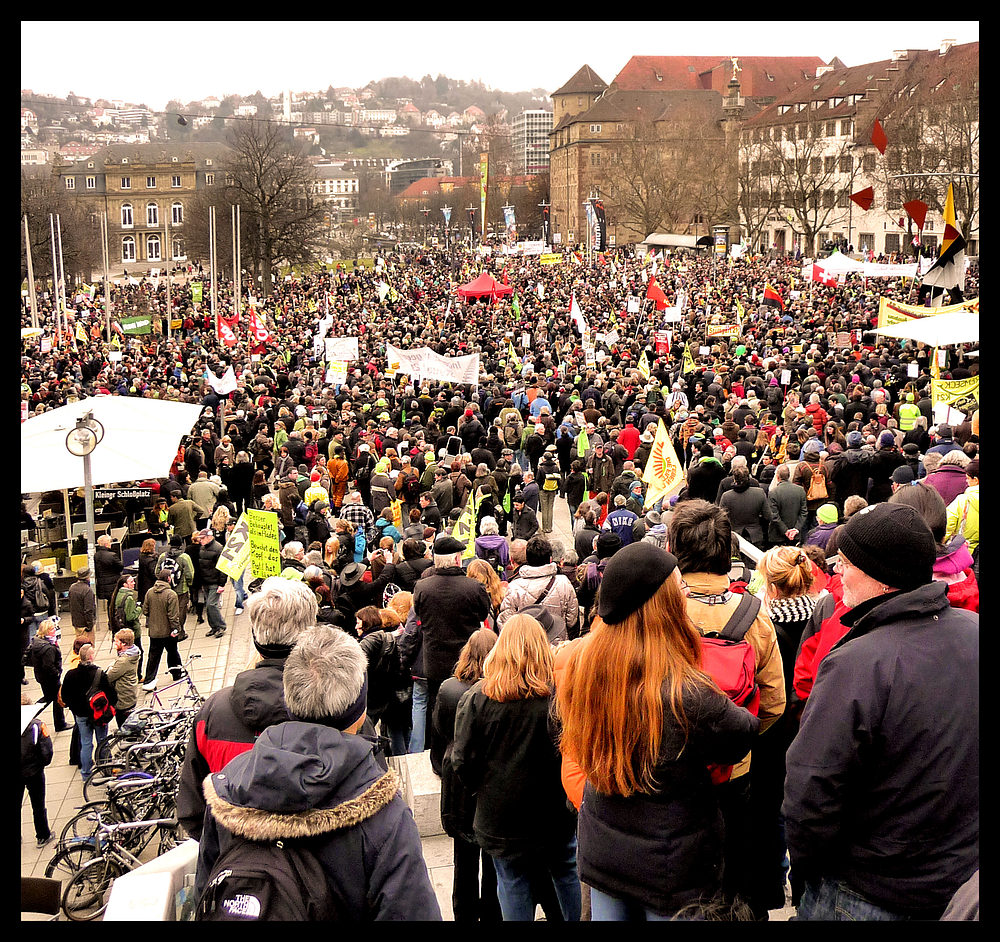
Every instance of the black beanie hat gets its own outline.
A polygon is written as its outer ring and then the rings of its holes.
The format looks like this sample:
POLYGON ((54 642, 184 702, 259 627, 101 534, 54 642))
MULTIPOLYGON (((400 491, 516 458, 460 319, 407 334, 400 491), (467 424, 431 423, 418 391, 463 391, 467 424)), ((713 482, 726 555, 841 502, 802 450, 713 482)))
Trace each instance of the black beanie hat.
POLYGON ((851 516, 841 531, 837 548, 853 565, 872 578, 892 588, 908 591, 932 581, 932 572, 936 554, 936 544, 930 528, 914 508, 904 504, 878 503, 851 516))
POLYGON ((597 599, 598 614, 605 623, 617 624, 637 610, 656 593, 677 566, 676 557, 652 543, 640 542, 627 545, 617 552, 607 563, 597 599))

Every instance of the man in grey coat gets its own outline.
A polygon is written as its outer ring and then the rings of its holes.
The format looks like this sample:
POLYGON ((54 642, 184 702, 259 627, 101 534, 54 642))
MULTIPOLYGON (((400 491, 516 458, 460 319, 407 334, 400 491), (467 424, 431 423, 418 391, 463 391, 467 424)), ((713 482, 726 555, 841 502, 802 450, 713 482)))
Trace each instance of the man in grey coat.
POLYGON ((770 529, 770 541, 777 545, 786 545, 801 544, 805 529, 808 513, 806 492, 802 486, 791 482, 789 467, 783 463, 775 470, 776 482, 769 495, 771 506, 776 519, 772 523, 770 529))

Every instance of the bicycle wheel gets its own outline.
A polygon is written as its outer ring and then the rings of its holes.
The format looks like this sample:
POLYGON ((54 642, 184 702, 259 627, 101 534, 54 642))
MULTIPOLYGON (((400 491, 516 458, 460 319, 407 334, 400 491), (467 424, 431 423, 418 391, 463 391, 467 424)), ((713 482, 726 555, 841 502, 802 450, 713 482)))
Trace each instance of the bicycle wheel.
POLYGON ((74 815, 64 827, 60 837, 60 846, 67 846, 74 841, 93 839, 101 822, 106 822, 112 820, 112 808, 108 800, 87 803, 74 815))
POLYGON ((110 888, 115 880, 128 871, 114 859, 102 856, 93 859, 81 867, 70 879, 64 890, 62 900, 62 910, 71 921, 90 921, 102 915, 106 909, 110 888))
POLYGON ((86 863, 95 857, 96 851, 94 843, 82 840, 61 846, 46 865, 44 872, 44 877, 59 880, 65 885, 76 872, 86 863))
POLYGON ((106 800, 107 795, 107 786, 110 781, 128 770, 126 763, 119 759, 112 759, 94 766, 90 774, 84 783, 83 790, 84 797, 86 802, 106 800))

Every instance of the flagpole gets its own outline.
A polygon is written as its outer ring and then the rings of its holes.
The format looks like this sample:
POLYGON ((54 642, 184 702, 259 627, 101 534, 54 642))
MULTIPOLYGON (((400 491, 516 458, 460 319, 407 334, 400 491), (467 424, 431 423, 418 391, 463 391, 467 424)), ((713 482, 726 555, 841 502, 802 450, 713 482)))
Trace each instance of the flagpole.
POLYGON ((170 222, 170 213, 165 213, 164 218, 166 253, 166 312, 167 338, 168 342, 172 341, 172 328, 171 324, 172 318, 171 291, 171 272, 170 268, 173 255, 169 232, 170 222))
POLYGON ((107 213, 102 211, 101 216, 102 261, 104 272, 104 300, 107 342, 110 346, 112 338, 111 334, 110 315, 109 258, 107 213))
MULTIPOLYGON (((66 301, 65 284, 66 280, 61 238, 61 219, 59 213, 56 216, 56 226, 59 260, 59 267, 62 305, 64 322, 67 333, 69 333, 68 318, 68 314, 66 301)), ((78 347, 75 332, 71 336, 71 341, 74 352, 78 351, 78 347)))
POLYGON ((216 340, 218 340, 219 324, 219 317, 217 305, 217 285, 215 223, 215 206, 209 206, 209 239, 211 279, 211 311, 215 326, 216 340))
POLYGON ((50 212, 50 229, 52 272, 52 282, 53 288, 52 293, 54 305, 55 323, 55 342, 59 344, 59 338, 62 331, 62 326, 60 322, 59 309, 58 276, 55 237, 55 228, 54 215, 50 212))
POLYGON ((38 328, 37 304, 35 280, 34 278, 28 219, 27 213, 23 217, 24 223, 26 254, 27 270, 29 285, 29 295, 32 312, 32 328, 38 328))

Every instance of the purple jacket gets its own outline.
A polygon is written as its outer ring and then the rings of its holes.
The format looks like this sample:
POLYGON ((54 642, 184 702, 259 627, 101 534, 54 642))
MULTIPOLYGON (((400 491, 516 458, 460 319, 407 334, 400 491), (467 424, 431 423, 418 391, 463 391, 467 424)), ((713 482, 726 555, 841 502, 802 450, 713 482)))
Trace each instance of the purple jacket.
POLYGON ((958 466, 950 465, 939 466, 939 467, 923 479, 923 483, 928 484, 938 491, 944 501, 946 508, 960 494, 966 490, 968 483, 964 470, 958 466))

